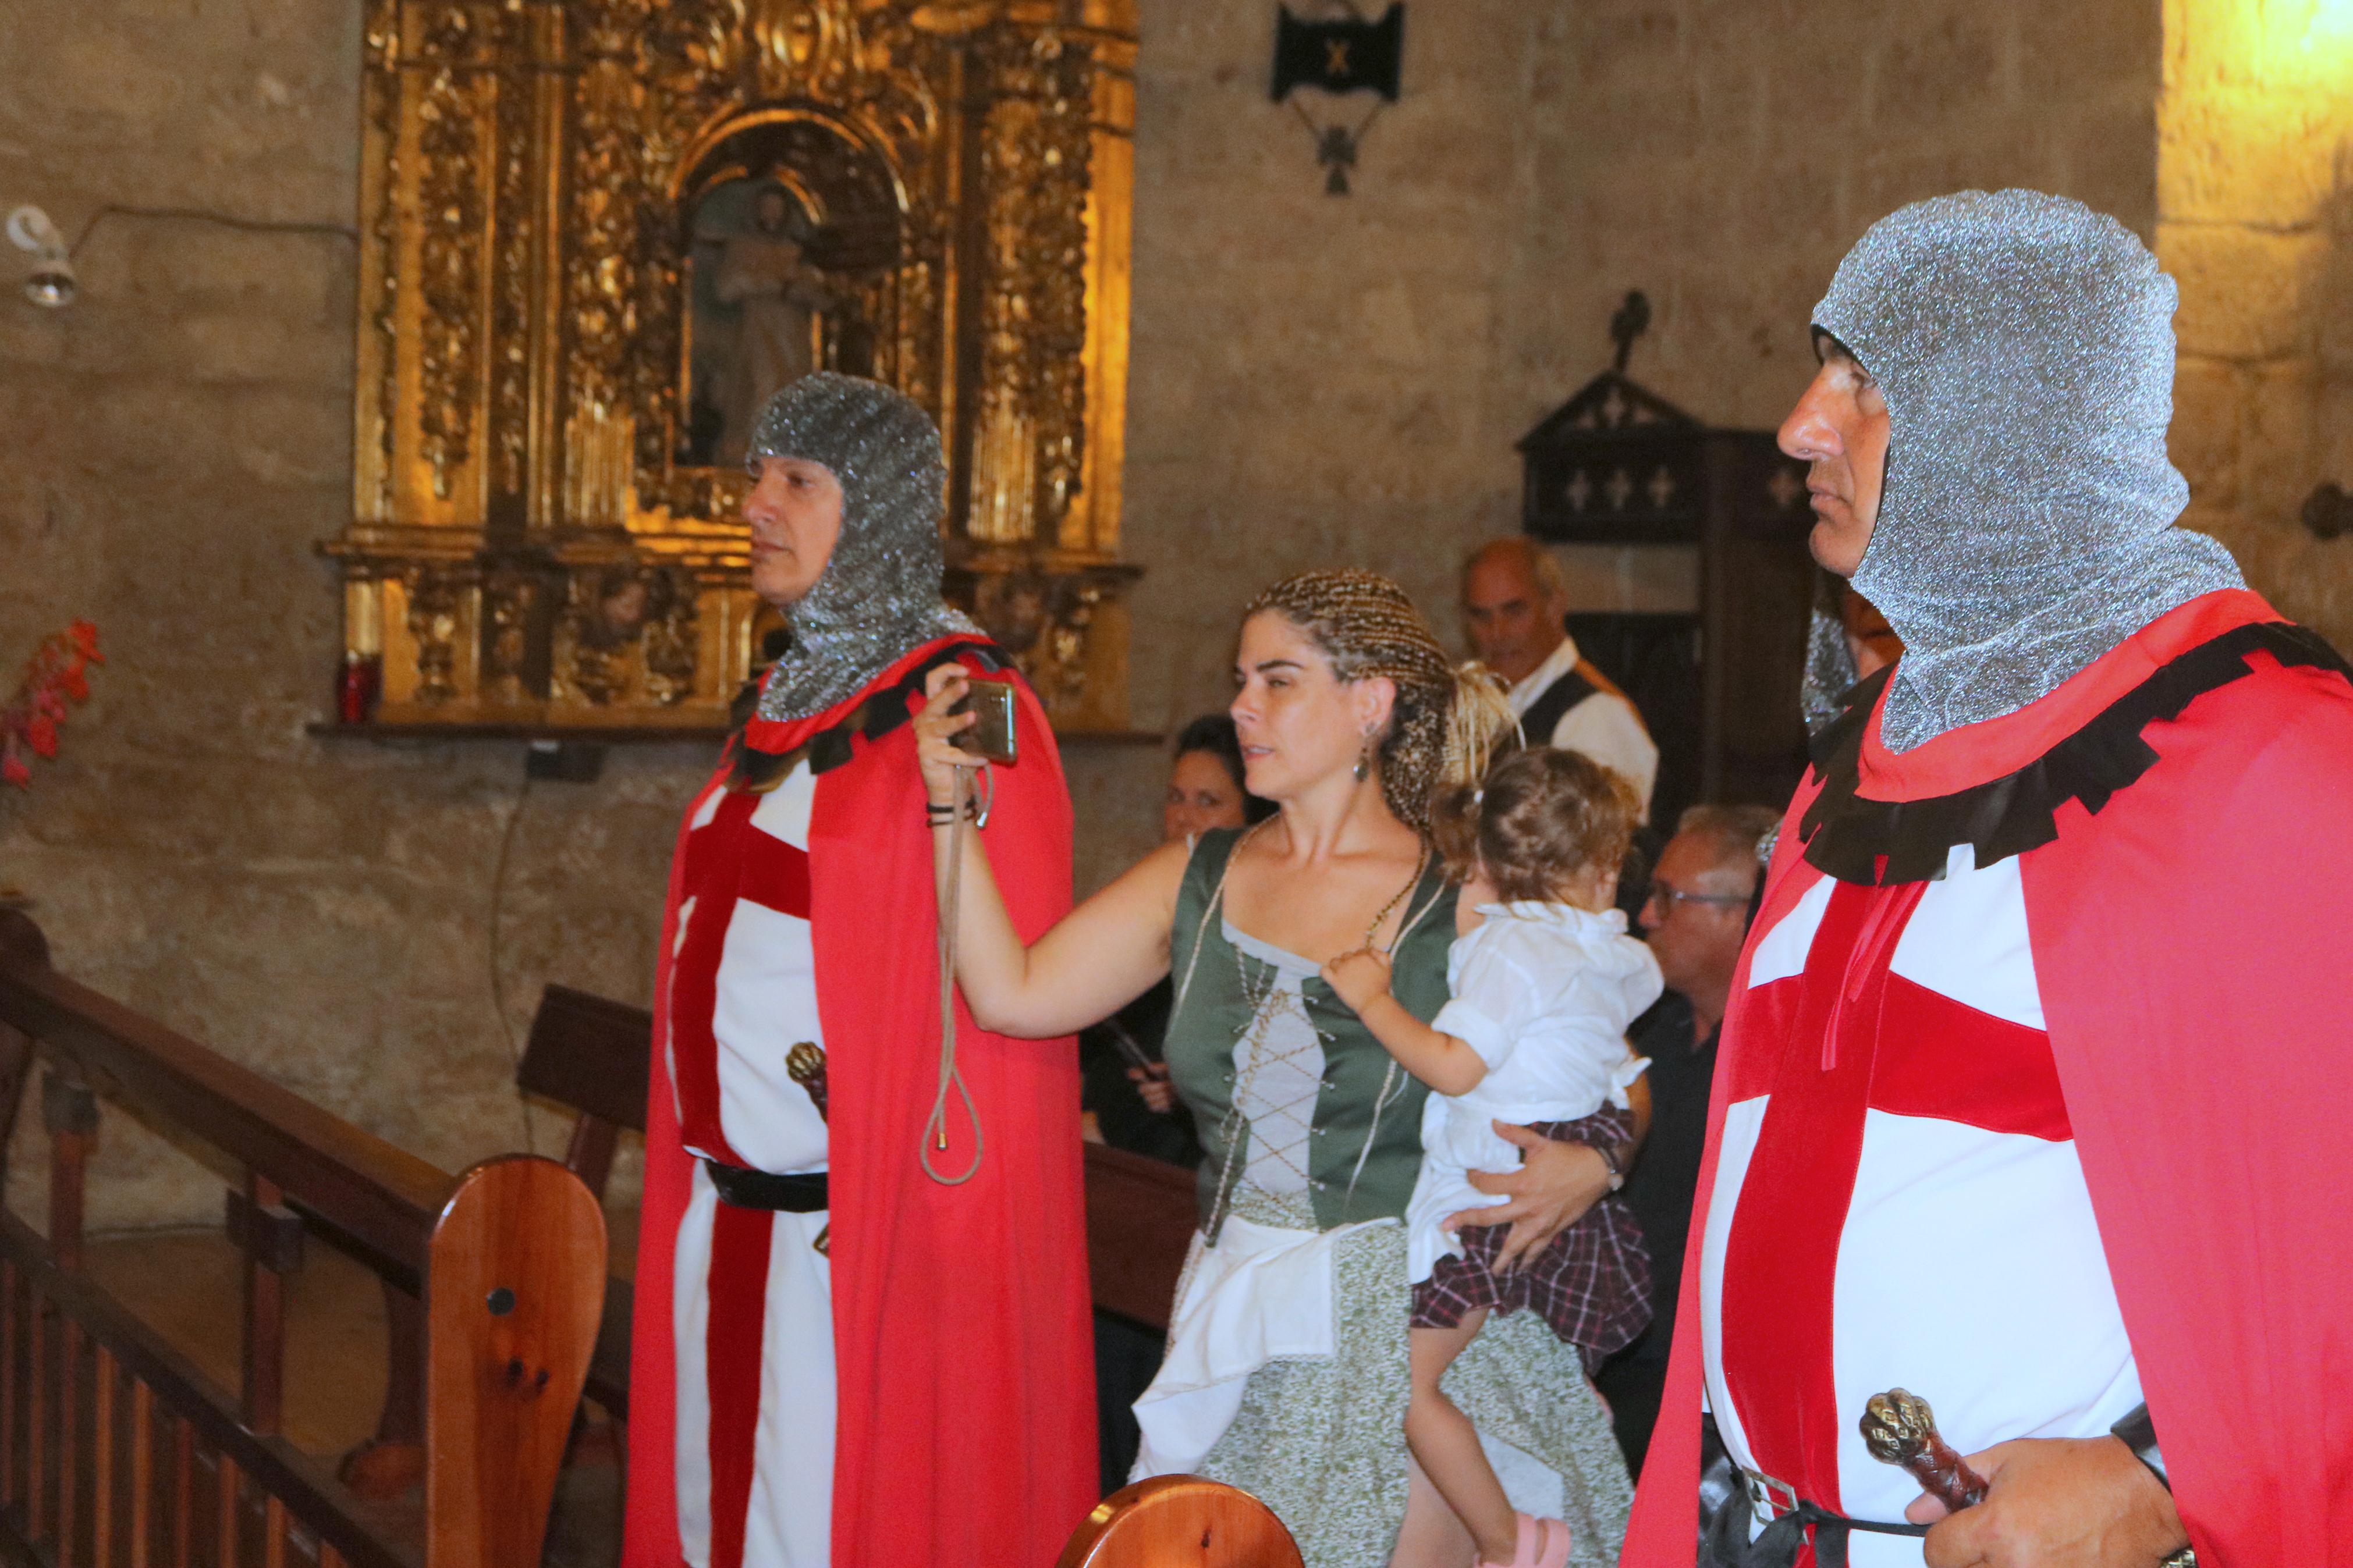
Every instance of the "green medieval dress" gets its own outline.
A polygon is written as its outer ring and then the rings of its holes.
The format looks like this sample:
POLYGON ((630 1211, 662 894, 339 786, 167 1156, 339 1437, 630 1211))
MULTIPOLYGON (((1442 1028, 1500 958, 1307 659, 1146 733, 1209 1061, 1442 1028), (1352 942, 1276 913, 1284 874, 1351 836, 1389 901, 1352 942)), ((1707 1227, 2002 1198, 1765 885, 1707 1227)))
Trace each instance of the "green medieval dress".
MULTIPOLYGON (((1269 1354, 1249 1372, 1230 1422, 1189 1468, 1261 1497, 1293 1531, 1309 1568, 1385 1568, 1405 1510, 1409 1479, 1403 1423, 1409 1395, 1407 1241, 1402 1217, 1419 1170, 1424 1088, 1401 1070, 1307 961, 1241 933, 1223 918, 1219 888, 1239 834, 1224 829, 1203 836, 1192 856, 1177 902, 1171 949, 1177 999, 1165 1045, 1173 1081, 1193 1113, 1208 1154, 1199 1173, 1202 1224, 1180 1292, 1170 1367, 1187 1363, 1187 1289, 1206 1264, 1214 1275, 1220 1230, 1301 1240, 1341 1229, 1309 1300, 1329 1285, 1328 1354, 1269 1354)), ((1495 1316, 1448 1371, 1445 1391, 1476 1425, 1516 1508, 1567 1520, 1578 1568, 1603 1568, 1617 1562, 1630 1504, 1630 1486, 1606 1414, 1584 1376, 1578 1354, 1534 1313, 1495 1316)), ((1447 953, 1454 934, 1454 892, 1431 870, 1407 900, 1408 926, 1393 954, 1393 991, 1409 1011, 1428 1021, 1446 1001, 1447 953)), ((1137 1406, 1148 1436, 1138 1475, 1155 1473, 1151 1393, 1137 1406)))

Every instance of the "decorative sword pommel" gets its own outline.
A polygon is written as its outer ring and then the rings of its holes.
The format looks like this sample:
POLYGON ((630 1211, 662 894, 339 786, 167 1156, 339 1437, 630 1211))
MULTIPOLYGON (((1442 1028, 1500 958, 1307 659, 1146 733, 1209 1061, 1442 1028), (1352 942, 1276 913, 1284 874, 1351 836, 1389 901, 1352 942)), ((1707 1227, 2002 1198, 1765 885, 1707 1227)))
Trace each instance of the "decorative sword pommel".
MULTIPOLYGON (((799 1042, 792 1047, 786 1057, 787 1076, 808 1094, 822 1120, 829 1121, 828 1091, 826 1051, 813 1042, 799 1042)), ((812 1244, 816 1251, 829 1257, 829 1223, 821 1229, 812 1244)))
POLYGON ((786 1057, 787 1076, 808 1093, 821 1118, 829 1121, 826 1052, 813 1042, 802 1042, 794 1046, 786 1057))
POLYGON ((1897 1387, 1870 1398, 1858 1426, 1873 1458, 1903 1468, 1927 1492, 1954 1512, 1980 1502, 1989 1486, 1939 1435, 1928 1403, 1897 1387))

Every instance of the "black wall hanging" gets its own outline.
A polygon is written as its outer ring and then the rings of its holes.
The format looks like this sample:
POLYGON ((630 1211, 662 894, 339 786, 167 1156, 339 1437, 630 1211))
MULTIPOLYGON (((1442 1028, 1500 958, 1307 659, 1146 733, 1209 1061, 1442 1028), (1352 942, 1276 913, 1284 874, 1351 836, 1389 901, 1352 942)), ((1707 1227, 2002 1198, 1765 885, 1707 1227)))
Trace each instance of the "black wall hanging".
POLYGON ((1287 5, 1279 5, 1271 96, 1278 104, 1288 100, 1315 139, 1317 163, 1325 172, 1327 195, 1346 195, 1364 135, 1384 107, 1398 100, 1403 42, 1404 5, 1392 3, 1378 20, 1366 20, 1351 0, 1335 0, 1345 15, 1335 19, 1312 20, 1297 17, 1287 5), (1340 121, 1319 124, 1293 94, 1304 87, 1339 97, 1367 90, 1377 96, 1369 111, 1353 126, 1340 121))

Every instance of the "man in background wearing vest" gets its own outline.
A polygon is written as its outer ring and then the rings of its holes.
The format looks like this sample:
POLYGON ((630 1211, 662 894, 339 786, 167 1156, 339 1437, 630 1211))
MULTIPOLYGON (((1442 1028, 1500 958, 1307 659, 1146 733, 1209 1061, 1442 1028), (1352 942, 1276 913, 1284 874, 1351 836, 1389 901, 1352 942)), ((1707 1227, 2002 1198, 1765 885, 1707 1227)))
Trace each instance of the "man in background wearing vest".
POLYGON ((1511 684, 1509 700, 1529 743, 1575 751, 1628 777, 1637 787, 1646 822, 1659 752, 1640 714, 1621 691, 1581 655, 1564 626, 1569 601, 1566 581, 1555 558, 1533 540, 1514 536, 1492 542, 1472 553, 1464 563, 1461 584, 1463 619, 1478 658, 1511 684))

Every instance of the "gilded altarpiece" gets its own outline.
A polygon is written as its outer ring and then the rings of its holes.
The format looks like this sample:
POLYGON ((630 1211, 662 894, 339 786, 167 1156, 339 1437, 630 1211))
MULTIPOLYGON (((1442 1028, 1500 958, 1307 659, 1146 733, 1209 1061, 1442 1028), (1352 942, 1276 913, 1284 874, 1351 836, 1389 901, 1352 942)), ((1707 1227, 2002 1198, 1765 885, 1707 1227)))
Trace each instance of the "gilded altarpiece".
POLYGON ((372 0, 366 17, 354 522, 328 550, 343 576, 347 651, 382 668, 375 723, 596 730, 714 727, 778 625, 748 588, 742 446, 751 408, 791 375, 827 367, 889 380, 936 415, 947 441, 949 591, 1017 654, 1062 729, 1113 731, 1125 726, 1126 568, 1118 560, 1132 189, 1134 0, 372 0))

